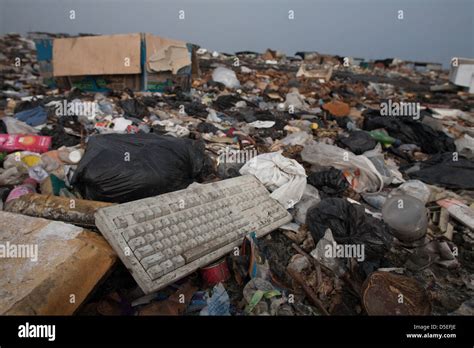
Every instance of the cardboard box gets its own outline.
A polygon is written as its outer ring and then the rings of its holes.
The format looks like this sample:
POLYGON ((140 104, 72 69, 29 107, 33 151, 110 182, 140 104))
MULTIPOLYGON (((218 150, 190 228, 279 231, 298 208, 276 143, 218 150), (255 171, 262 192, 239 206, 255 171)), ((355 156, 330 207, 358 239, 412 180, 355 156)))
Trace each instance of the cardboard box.
POLYGON ((65 38, 55 39, 53 45, 53 73, 54 77, 71 76, 131 74, 141 74, 141 68, 140 52, 141 38, 140 34, 130 34, 126 35, 117 35, 65 38))
POLYGON ((460 86, 469 88, 469 93, 474 93, 474 59, 462 58, 457 58, 457 66, 451 65, 451 69, 449 77, 450 81, 454 84, 460 86))
POLYGON ((187 44, 181 41, 167 39, 157 36, 149 34, 145 34, 145 39, 144 89, 148 91, 162 91, 173 86, 177 85, 186 90, 190 89, 193 66, 192 62, 197 60, 195 53, 193 58, 193 45, 187 44))
POLYGON ((169 88, 178 86, 185 90, 190 89, 192 76, 199 73, 196 51, 196 46, 181 41, 168 39, 150 34, 139 33, 119 35, 89 36, 50 39, 44 38, 35 40, 38 57, 43 59, 40 65, 41 76, 46 80, 54 77, 54 83, 57 87, 68 89, 75 87, 85 91, 103 92, 111 90, 122 90, 126 88, 136 91, 156 91, 161 92, 169 88))

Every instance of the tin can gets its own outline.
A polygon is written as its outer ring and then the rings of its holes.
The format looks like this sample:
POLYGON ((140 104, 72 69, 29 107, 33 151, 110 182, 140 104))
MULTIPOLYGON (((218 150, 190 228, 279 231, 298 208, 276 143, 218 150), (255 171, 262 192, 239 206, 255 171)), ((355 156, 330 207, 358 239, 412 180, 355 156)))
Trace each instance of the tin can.
POLYGON ((227 281, 230 277, 230 273, 227 264, 226 259, 224 258, 213 263, 207 267, 201 268, 200 272, 203 279, 206 284, 211 286, 219 283, 227 281))

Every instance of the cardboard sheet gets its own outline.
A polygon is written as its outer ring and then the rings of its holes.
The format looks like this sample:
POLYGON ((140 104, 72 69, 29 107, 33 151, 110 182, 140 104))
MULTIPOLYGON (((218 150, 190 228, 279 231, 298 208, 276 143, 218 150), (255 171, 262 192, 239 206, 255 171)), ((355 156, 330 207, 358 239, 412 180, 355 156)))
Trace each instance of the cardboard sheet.
POLYGON ((123 35, 94 36, 73 38, 63 38, 55 39, 53 45, 53 73, 54 77, 65 76, 100 75, 127 74, 141 74, 140 59, 141 34, 127 34, 123 35), (126 58, 129 58, 129 67, 126 63, 126 58))
POLYGON ((182 68, 191 64, 191 57, 185 42, 176 40, 172 40, 149 34, 146 34, 146 64, 148 72, 157 72, 170 71, 175 74, 182 68))
POLYGON ((87 297, 97 284, 111 268, 116 259, 115 253, 103 237, 98 234, 70 224, 0 211, 0 315, 71 315, 87 297), (73 294, 74 301, 70 301, 73 294))

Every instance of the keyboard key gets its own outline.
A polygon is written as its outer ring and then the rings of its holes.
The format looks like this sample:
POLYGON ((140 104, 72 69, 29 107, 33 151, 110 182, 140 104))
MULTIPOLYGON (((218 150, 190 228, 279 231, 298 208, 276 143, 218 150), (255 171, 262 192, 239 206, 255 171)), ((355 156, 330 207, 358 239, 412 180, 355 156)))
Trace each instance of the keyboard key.
POLYGON ((159 231, 155 231, 154 234, 155 238, 158 240, 160 240, 164 238, 164 236, 163 232, 158 230, 159 231))
POLYGON ((222 238, 218 238, 207 243, 198 245, 198 246, 192 249, 185 251, 182 256, 183 256, 187 264, 199 258, 204 256, 217 249, 225 245, 226 241, 222 238))
POLYGON ((133 251, 139 247, 146 244, 146 242, 144 238, 140 236, 135 238, 134 238, 129 241, 128 244, 129 246, 133 251))
POLYGON ((180 245, 176 245, 172 247, 173 255, 173 256, 180 255, 183 251, 182 247, 180 245))
POLYGON ((204 243, 205 241, 203 237, 201 236, 197 236, 195 239, 198 244, 199 245, 204 243))
POLYGON ((155 241, 156 238, 155 237, 153 234, 149 233, 148 235, 147 233, 144 237, 147 243, 150 244, 155 241))
POLYGON ((175 269, 175 266, 171 260, 167 260, 160 264, 160 265, 162 269, 163 269, 165 274, 170 272, 175 269))
POLYGON ((151 209, 155 218, 158 218, 162 216, 162 211, 159 206, 155 206, 151 207, 151 209))
POLYGON ((166 237, 170 237, 173 233, 170 228, 164 228, 162 231, 163 235, 166 237))
POLYGON ((135 232, 131 229, 127 229, 129 230, 124 231, 122 234, 124 238, 127 242, 131 239, 136 236, 135 232))
POLYGON ((145 245, 145 246, 138 248, 134 251, 134 253, 138 260, 140 260, 147 256, 148 256, 154 253, 155 252, 154 248, 150 245, 145 245))
POLYGON ((170 248, 163 250, 163 253, 166 259, 170 259, 174 256, 176 255, 174 254, 172 249, 170 248))
POLYGON ((128 227, 128 223, 125 217, 121 216, 114 218, 114 223, 117 228, 124 228, 128 227))
POLYGON ((133 216, 134 220, 138 223, 144 222, 146 220, 146 216, 144 212, 145 211, 140 211, 133 214, 133 216))
POLYGON ((148 221, 154 218, 154 214, 152 210, 150 209, 146 209, 142 212, 145 214, 145 221, 148 221))
POLYGON ((158 252, 144 258, 140 261, 144 268, 147 269, 148 269, 154 265, 157 264, 161 263, 164 259, 165 261, 165 257, 162 252, 158 252))
POLYGON ((185 259, 180 255, 179 255, 172 258, 172 261, 175 267, 178 268, 184 266, 185 262, 185 259))
POLYGON ((134 227, 133 230, 134 231, 136 235, 140 235, 145 233, 145 229, 144 226, 140 225, 138 225, 134 227))
POLYGON ((143 225, 143 226, 145 230, 145 232, 149 233, 154 232, 154 226, 150 223, 148 222, 143 225))
POLYGON ((161 240, 162 243, 164 247, 168 248, 172 247, 173 243, 169 238, 165 238, 161 240))
POLYGON ((164 274, 164 269, 159 265, 155 265, 146 271, 152 280, 156 279, 160 277, 164 274))
POLYGON ((152 244, 153 248, 157 251, 161 251, 164 247, 162 243, 159 241, 157 241, 152 244))

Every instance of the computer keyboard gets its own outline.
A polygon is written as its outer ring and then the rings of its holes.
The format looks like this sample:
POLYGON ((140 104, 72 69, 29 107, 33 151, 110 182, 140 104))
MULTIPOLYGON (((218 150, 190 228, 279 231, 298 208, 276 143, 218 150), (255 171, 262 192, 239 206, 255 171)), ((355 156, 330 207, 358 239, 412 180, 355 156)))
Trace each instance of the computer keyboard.
POLYGON ((292 220, 291 215, 275 200, 271 198, 266 188, 254 176, 241 176, 231 179, 205 184, 194 184, 186 189, 100 209, 95 216, 97 227, 112 246, 144 292, 149 293, 157 290, 220 258, 241 244, 244 237, 254 230, 259 238, 292 220))

